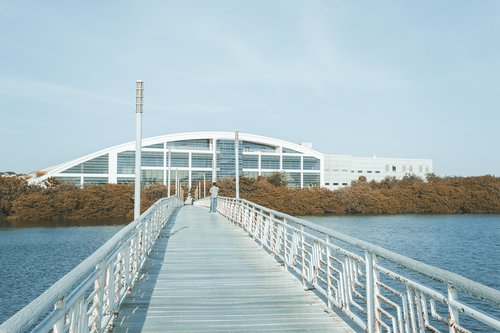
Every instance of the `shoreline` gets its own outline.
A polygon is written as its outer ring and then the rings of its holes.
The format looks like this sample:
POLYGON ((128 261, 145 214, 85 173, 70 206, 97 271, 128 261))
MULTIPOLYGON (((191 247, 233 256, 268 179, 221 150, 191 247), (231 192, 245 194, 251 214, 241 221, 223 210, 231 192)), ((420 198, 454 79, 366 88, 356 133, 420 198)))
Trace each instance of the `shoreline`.
POLYGON ((105 226, 109 226, 126 225, 133 221, 133 219, 125 218, 93 218, 91 219, 73 219, 51 220, 27 221, 11 221, 3 219, 0 219, 0 228, 8 229, 27 228, 47 228, 70 227, 82 227, 105 226))
MULTIPOLYGON (((125 218, 92 218, 90 219, 66 219, 54 221, 55 220, 27 221, 9 221, 4 219, 0 219, 0 229, 36 228, 48 228, 71 227, 84 227, 107 226, 113 226, 126 225, 133 221, 133 219, 125 218)), ((486 215, 491 216, 496 215, 500 215, 500 213, 396 213, 394 214, 329 214, 307 215, 297 215, 296 218, 302 218, 310 216, 315 217, 351 217, 355 216, 359 217, 390 216, 443 216, 447 215, 454 216, 461 216, 468 215, 473 216, 486 215)))

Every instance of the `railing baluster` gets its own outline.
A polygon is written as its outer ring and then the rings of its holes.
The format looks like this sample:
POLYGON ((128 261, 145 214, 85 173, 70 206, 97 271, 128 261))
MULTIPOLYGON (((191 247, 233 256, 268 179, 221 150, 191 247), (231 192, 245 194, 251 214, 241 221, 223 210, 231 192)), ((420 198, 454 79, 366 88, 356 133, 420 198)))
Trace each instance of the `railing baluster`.
MULTIPOLYGON (((53 327, 53 333, 62 333, 64 332, 65 320, 65 316, 62 317, 62 318, 57 321, 57 322, 53 327)), ((64 308, 64 300, 60 300, 55 304, 54 309, 57 310, 63 310, 64 308)))
POLYGON ((448 291, 447 289, 448 297, 448 313, 450 325, 449 326, 449 333, 453 333, 457 332, 456 328, 459 324, 459 311, 451 305, 452 302, 458 300, 458 296, 456 288, 450 285, 448 285, 448 291))

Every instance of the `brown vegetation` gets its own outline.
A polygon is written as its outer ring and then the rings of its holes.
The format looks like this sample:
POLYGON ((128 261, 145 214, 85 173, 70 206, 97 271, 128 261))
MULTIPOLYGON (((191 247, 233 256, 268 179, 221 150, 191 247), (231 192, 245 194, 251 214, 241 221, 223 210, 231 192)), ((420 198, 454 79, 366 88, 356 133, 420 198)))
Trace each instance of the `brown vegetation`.
MULTIPOLYGON (((447 177, 441 178, 431 174, 426 181, 414 176, 407 176, 400 180, 387 178, 379 182, 367 182, 363 176, 351 186, 333 191, 321 188, 292 189, 287 187, 283 174, 277 173, 267 178, 261 177, 256 179, 240 178, 240 196, 261 205, 292 215, 401 214, 500 213, 500 178, 492 176, 470 177, 447 177)), ((120 218, 131 220, 133 216, 133 204, 134 186, 113 184, 103 185, 94 185, 78 188, 71 184, 59 182, 53 178, 46 181, 44 186, 29 185, 25 179, 14 177, 0 177, 0 218, 13 225, 22 222, 65 220, 111 219, 120 218)), ((167 195, 167 187, 160 185, 153 185, 142 188, 142 212, 157 200, 167 195)), ((223 196, 235 196, 235 179, 222 179, 217 182, 223 196)))
MULTIPOLYGON (((261 205, 292 215, 303 215, 390 214, 450 214, 473 213, 500 213, 500 178, 492 176, 468 177, 446 177, 442 178, 430 174, 425 181, 415 176, 407 176, 400 180, 393 178, 387 178, 379 182, 372 181, 368 182, 362 177, 350 186, 333 191, 321 188, 292 189, 284 186, 282 182, 276 180, 277 175, 273 175, 272 182, 265 178, 251 179, 241 178, 240 183, 240 196, 261 205)), ((234 180, 227 179, 218 182, 221 189, 221 195, 234 196, 234 180)))
MULTIPOLYGON (((83 188, 78 188, 71 183, 62 183, 53 178, 48 179, 43 186, 29 185, 23 178, 9 177, 0 177, 0 219, 4 219, 9 224, 18 224, 22 222, 66 220, 111 219, 121 218, 131 220, 133 216, 133 206, 134 186, 113 184, 87 186, 83 188)), ((144 211, 160 198, 167 195, 166 187, 159 185, 144 187, 141 193, 141 210, 144 211)))

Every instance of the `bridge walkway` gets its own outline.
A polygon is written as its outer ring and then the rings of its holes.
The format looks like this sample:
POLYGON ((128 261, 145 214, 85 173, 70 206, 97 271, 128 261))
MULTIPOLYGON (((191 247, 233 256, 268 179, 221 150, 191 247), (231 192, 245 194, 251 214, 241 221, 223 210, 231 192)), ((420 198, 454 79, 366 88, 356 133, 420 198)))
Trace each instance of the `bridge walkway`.
POLYGON ((268 255, 239 228, 218 214, 208 213, 207 209, 195 206, 185 206, 179 210, 164 230, 154 247, 136 286, 121 306, 113 332, 121 333, 148 332, 329 332, 352 332, 351 328, 334 314, 325 312, 325 306, 312 292, 304 290, 300 282, 268 255))

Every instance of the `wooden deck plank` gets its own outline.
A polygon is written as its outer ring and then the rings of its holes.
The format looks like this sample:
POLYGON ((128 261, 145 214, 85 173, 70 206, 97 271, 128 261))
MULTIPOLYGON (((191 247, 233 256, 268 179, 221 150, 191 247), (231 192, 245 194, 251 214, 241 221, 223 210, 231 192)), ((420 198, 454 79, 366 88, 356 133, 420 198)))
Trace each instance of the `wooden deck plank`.
POLYGON ((143 270, 141 277, 133 291, 125 300, 120 309, 114 332, 120 333, 153 332, 352 332, 351 328, 334 314, 325 312, 323 303, 312 293, 304 290, 301 284, 281 266, 267 254, 240 229, 218 214, 209 214, 206 209, 193 206, 182 207, 174 220, 164 229, 143 270))

